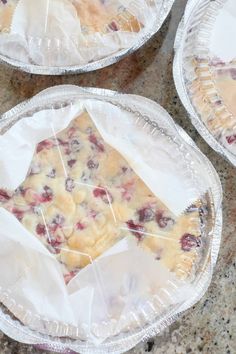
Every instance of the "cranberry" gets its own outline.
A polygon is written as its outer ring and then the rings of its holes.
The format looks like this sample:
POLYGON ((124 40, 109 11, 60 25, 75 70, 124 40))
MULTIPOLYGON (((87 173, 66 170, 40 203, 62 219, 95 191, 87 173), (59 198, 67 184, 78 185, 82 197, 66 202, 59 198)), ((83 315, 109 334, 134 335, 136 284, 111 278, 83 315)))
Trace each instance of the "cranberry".
POLYGON ((47 175, 47 177, 51 178, 55 178, 56 176, 56 170, 54 167, 47 175))
POLYGON ((173 224, 176 222, 170 217, 165 217, 163 214, 163 212, 157 212, 156 215, 156 221, 158 224, 160 228, 164 228, 168 227, 173 226, 173 224))
POLYGON ((67 162, 67 163, 70 168, 72 168, 76 162, 76 159, 72 159, 67 162))
POLYGON ((39 223, 36 227, 36 231, 38 235, 42 236, 46 235, 46 228, 44 224, 39 223))
POLYGON ((191 234, 187 233, 186 233, 181 237, 180 241, 181 245, 181 249, 184 251, 189 252, 193 248, 199 247, 201 244, 201 240, 197 237, 191 234))
POLYGON ((53 197, 53 192, 51 188, 47 186, 44 186, 43 190, 45 191, 41 194, 40 202, 41 201, 43 203, 52 201, 53 197))
POLYGON ((234 144, 232 143, 236 142, 236 134, 230 136, 226 136, 226 141, 227 139, 228 144, 234 144))
POLYGON ((94 196, 97 198, 97 197, 101 197, 105 195, 106 195, 106 190, 101 188, 95 188, 93 191, 94 196))
POLYGON ((93 144, 95 145, 95 147, 99 150, 97 151, 104 152, 105 148, 104 150, 104 145, 98 141, 97 137, 93 134, 92 133, 89 137, 89 141, 93 144))
POLYGON ((138 211, 139 217, 139 221, 142 222, 148 222, 153 220, 155 215, 154 211, 151 208, 147 207, 145 208, 143 208, 138 211))
POLYGON ((80 150, 81 146, 81 145, 78 139, 72 139, 70 143, 71 151, 74 152, 78 152, 80 150))
POLYGON ((76 225, 76 229, 78 230, 82 230, 86 228, 85 227, 81 222, 78 222, 76 225))
POLYGON ((143 226, 138 224, 135 224, 133 220, 130 220, 126 222, 127 225, 130 231, 140 240, 142 239, 143 235, 143 233, 145 230, 143 226))
POLYGON ((71 192, 73 192, 71 191, 75 188, 75 184, 73 179, 69 177, 68 177, 65 182, 65 187, 66 191, 71 192))
POLYGON ((24 215, 24 211, 23 211, 19 209, 14 207, 12 210, 12 212, 16 218, 20 221, 23 219, 24 215))
POLYGON ((55 238, 55 239, 50 238, 48 241, 48 242, 53 248, 56 254, 60 253, 60 249, 59 247, 61 246, 62 242, 59 238, 55 238))
POLYGON ((99 165, 99 164, 97 161, 96 164, 93 160, 89 160, 87 163, 87 167, 90 169, 97 169, 99 165))
POLYGON ((8 192, 7 193, 4 189, 0 189, 0 202, 4 202, 9 200, 11 197, 8 192))
POLYGON ((216 103, 215 104, 218 106, 220 106, 222 104, 222 100, 218 100, 214 102, 216 103))
POLYGON ((119 29, 116 22, 113 20, 108 26, 108 28, 112 31, 118 31, 119 29))
POLYGON ((50 140, 45 140, 41 142, 37 145, 36 152, 38 153, 42 151, 44 149, 49 149, 54 146, 54 143, 50 140))
POLYGON ((72 278, 73 280, 73 277, 78 273, 76 271, 72 271, 69 273, 64 275, 64 279, 66 284, 68 284, 69 283, 72 278))
POLYGON ((106 189, 99 188, 95 188, 93 191, 94 197, 97 198, 99 197, 100 198, 107 204, 111 203, 113 202, 113 198, 111 194, 109 194, 111 193, 105 190, 106 189))
POLYGON ((57 214, 52 221, 52 223, 60 226, 65 222, 65 220, 64 216, 63 216, 59 214, 57 214))

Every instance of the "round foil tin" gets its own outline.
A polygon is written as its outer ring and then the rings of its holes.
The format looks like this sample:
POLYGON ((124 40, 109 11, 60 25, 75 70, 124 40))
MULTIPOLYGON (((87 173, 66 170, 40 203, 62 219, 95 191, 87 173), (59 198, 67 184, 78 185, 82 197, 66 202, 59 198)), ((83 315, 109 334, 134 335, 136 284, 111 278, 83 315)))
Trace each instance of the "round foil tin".
MULTIPOLYGON (((119 61, 125 57, 131 54, 137 50, 145 44, 152 36, 158 32, 169 13, 174 2, 174 0, 157 0, 158 13, 156 10, 155 18, 152 25, 149 29, 143 31, 142 35, 139 37, 133 46, 127 49, 123 49, 111 55, 105 57, 99 60, 91 61, 86 64, 81 65, 65 66, 43 66, 32 64, 25 63, 15 59, 7 56, 0 53, 0 62, 4 63, 31 74, 48 75, 65 75, 88 72, 100 69, 111 65, 119 61)), ((152 4, 154 0, 145 0, 147 4, 152 4)), ((138 6, 135 1, 130 2, 135 6, 138 6)), ((38 41, 41 42, 42 38, 38 41)))
MULTIPOLYGON (((213 2, 209 0, 193 0, 189 3, 178 29, 175 44, 175 55, 173 67, 173 72, 176 88, 180 98, 188 113, 192 123, 200 134, 211 147, 234 165, 236 165, 236 157, 234 153, 228 149, 226 144, 223 144, 221 135, 224 131, 224 127, 219 125, 219 133, 214 133, 207 125, 204 121, 202 112, 200 110, 200 106, 204 107, 204 114, 207 110, 208 120, 213 122, 219 111, 223 108, 225 112, 228 111, 221 98, 219 93, 215 85, 213 68, 214 56, 210 49, 210 44, 217 18, 220 14, 227 0, 218 0, 213 2), (200 64, 201 79, 205 80, 204 76, 208 75, 212 78, 205 82, 210 86, 209 94, 214 100, 207 103, 201 98, 194 104, 192 92, 196 77, 196 68, 193 62, 195 59, 199 61, 202 60, 206 62, 200 64), (210 106, 219 100, 223 102, 223 107, 215 107, 210 106)), ((199 96, 196 93, 196 102, 199 96)), ((227 113, 225 115, 222 119, 227 118, 227 113)), ((196 88, 195 93, 199 90, 196 88)))
MULTIPOLYGON (((2 301, 6 304, 7 309, 3 304, 0 309, 0 329, 10 337, 20 342, 37 345, 43 348, 60 352, 69 353, 70 351, 81 353, 121 353, 127 351, 141 341, 157 334, 166 328, 178 318, 179 314, 189 308, 201 298, 207 289, 210 283, 214 266, 216 262, 220 244, 222 221, 222 213, 221 206, 222 192, 220 182, 216 172, 207 158, 203 155, 190 138, 180 127, 176 126, 173 120, 164 109, 155 104, 157 112, 156 117, 161 115, 169 128, 173 133, 167 136, 175 141, 177 137, 181 139, 184 146, 186 143, 186 159, 191 159, 191 152, 197 157, 210 180, 210 190, 208 193, 210 198, 208 218, 204 224, 205 230, 208 237, 208 241, 205 246, 204 254, 201 258, 201 264, 198 264, 198 271, 195 281, 196 290, 193 296, 176 307, 170 307, 163 316, 156 318, 153 322, 148 324, 129 333, 128 331, 112 338, 97 346, 95 346, 82 340, 59 336, 53 335, 48 335, 31 329, 13 316, 11 310, 15 306, 14 302, 7 298, 7 294, 1 293, 2 301)), ((33 113, 47 107, 55 108, 63 107, 80 98, 95 97, 105 101, 114 102, 122 107, 122 101, 125 96, 111 91, 99 89, 84 89, 73 86, 61 86, 48 89, 39 94, 32 99, 21 104, 4 114, 0 122, 0 131, 2 133, 22 117, 29 116, 33 113)), ((143 112, 151 112, 153 108, 153 102, 149 100, 142 98, 143 104, 142 112, 133 110, 134 106, 141 98, 137 96, 128 95, 128 103, 124 109, 143 120, 144 126, 150 125, 150 127, 156 129, 162 134, 167 134, 167 132, 161 128, 159 118, 155 118, 151 114, 151 119, 147 114, 143 116, 143 112)))

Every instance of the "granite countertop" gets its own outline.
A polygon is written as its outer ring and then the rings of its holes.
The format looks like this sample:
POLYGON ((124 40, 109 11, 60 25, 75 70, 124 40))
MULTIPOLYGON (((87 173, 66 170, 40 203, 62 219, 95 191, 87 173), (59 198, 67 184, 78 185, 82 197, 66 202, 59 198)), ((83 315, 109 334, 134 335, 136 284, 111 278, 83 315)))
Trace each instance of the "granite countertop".
MULTIPOLYGON (((224 191, 223 211, 224 221, 222 242, 218 261, 210 287, 202 300, 189 310, 185 312, 179 320, 163 333, 129 351, 129 354, 141 354, 148 352, 157 354, 192 353, 223 354, 236 354, 236 236, 236 184, 235 169, 227 162, 213 151, 201 138, 191 124, 176 92, 172 77, 173 44, 177 27, 187 0, 176 0, 171 13, 160 31, 140 50, 115 65, 96 72, 65 77, 43 77, 26 74, 10 68, 0 66, 0 113, 3 113, 18 103, 53 85, 62 84, 74 84, 85 86, 101 87, 128 93, 143 95, 159 103, 170 113, 177 123, 183 127, 212 162, 220 176, 224 191)), ((26 353, 42 354, 46 353, 32 347, 17 343, 4 335, 0 333, 0 354, 7 354, 26 353)))

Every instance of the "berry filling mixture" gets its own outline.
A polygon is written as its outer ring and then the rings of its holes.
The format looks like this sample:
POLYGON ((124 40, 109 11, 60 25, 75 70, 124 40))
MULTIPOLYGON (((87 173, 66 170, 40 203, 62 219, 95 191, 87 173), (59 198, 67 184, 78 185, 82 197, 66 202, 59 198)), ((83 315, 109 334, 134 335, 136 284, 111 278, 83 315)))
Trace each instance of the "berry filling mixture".
MULTIPOLYGON (((81 29, 84 34, 91 34, 96 32, 105 33, 121 31, 132 32, 139 32, 143 26, 133 14, 120 3, 120 1, 88 0, 70 0, 75 12, 76 12, 81 25, 81 29)), ((18 2, 18 0, 0 0, 0 31, 9 32, 12 20, 13 13, 18 2)))
POLYGON ((177 219, 135 173, 123 157, 103 140, 88 114, 84 113, 72 121, 68 128, 58 134, 38 144, 27 176, 23 184, 12 193, 0 189, 0 205, 9 211, 55 255, 61 264, 66 283, 81 269, 86 266, 124 237, 132 235, 140 246, 152 253, 156 260, 161 262, 171 271, 179 274, 180 268, 188 273, 191 269, 197 254, 197 250, 201 245, 201 203, 193 205, 177 219))
POLYGON ((97 32, 104 33, 122 31, 134 32, 138 32, 142 29, 142 24, 138 21, 136 17, 131 14, 119 1, 99 0, 73 0, 72 2, 76 9, 80 20, 81 24, 83 30, 88 33, 97 32))

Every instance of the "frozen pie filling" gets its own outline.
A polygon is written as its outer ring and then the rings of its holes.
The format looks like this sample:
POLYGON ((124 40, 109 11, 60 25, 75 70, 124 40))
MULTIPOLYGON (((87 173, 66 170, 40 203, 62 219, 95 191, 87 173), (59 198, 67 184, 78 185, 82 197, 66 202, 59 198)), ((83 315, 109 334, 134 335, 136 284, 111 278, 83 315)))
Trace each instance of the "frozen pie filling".
POLYGON ((161 262, 171 271, 181 276, 187 276, 191 269, 201 243, 201 221, 204 210, 199 202, 192 206, 177 219, 135 173, 124 158, 103 140, 88 114, 85 112, 78 117, 62 132, 38 144, 27 176, 23 184, 12 193, 1 188, 0 193, 0 204, 10 212, 56 256, 62 267, 66 283, 80 270, 87 265, 124 237, 131 235, 141 247, 152 253, 157 262, 161 262))
MULTIPOLYGON (((104 33, 120 31, 139 32, 143 26, 134 15, 123 6, 121 5, 119 1, 95 0, 69 0, 75 8, 81 25, 82 32, 86 34, 97 32, 104 33)), ((17 4, 18 0, 0 0, 0 31, 4 31, 8 32, 10 28, 13 13, 17 4)))
POLYGON ((106 33, 112 31, 122 31, 139 32, 143 25, 123 6, 118 1, 96 0, 74 0, 73 3, 77 10, 80 21, 83 29, 87 32, 99 32, 106 33))
MULTIPOLYGON (((154 13, 148 10, 149 8, 145 0, 141 0, 145 6, 142 12, 136 5, 136 13, 138 11, 142 17, 141 21, 138 18, 139 14, 134 15, 132 10, 122 5, 119 0, 59 0, 39 1, 35 7, 29 0, 0 0, 0 37, 1 54, 6 57, 19 60, 23 63, 51 67, 78 65, 83 65, 106 57, 122 50, 133 46, 135 41, 138 39, 145 25, 152 24, 153 17, 148 15, 154 13), (37 25, 34 27, 31 17, 37 19, 37 25), (149 18, 148 22, 143 18, 149 18), (40 16, 36 15, 41 12, 40 16)), ((135 7, 134 3, 130 2, 131 6, 135 7)))
POLYGON ((232 152, 236 154, 236 131, 235 127, 236 119, 236 67, 235 62, 225 63, 218 60, 212 60, 195 58, 193 62, 195 79, 191 85, 190 83, 190 90, 193 104, 201 115, 204 122, 216 138, 218 140, 227 148, 232 152))

